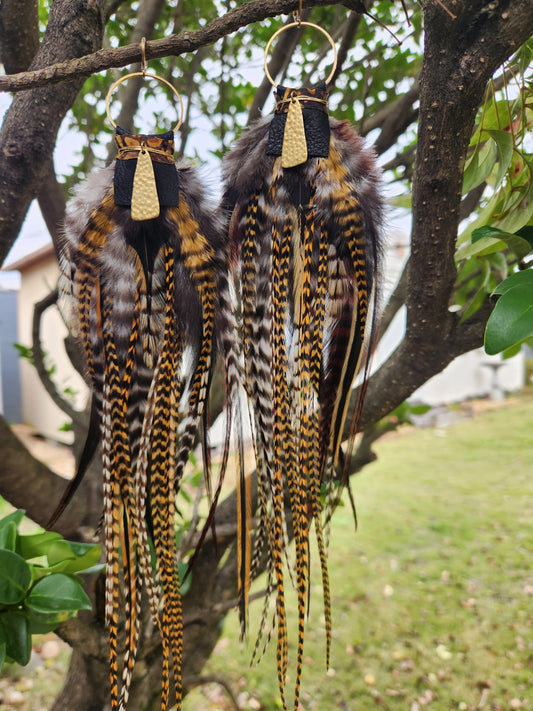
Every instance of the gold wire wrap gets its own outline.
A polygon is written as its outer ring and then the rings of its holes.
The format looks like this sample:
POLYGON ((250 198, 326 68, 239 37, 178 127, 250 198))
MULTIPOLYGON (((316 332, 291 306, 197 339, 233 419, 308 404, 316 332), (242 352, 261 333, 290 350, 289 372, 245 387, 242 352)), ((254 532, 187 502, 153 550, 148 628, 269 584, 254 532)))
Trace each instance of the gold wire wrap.
POLYGON ((277 101, 275 106, 276 112, 284 104, 291 103, 296 98, 298 98, 306 103, 309 101, 314 101, 323 104, 327 106, 328 102, 327 99, 323 99, 316 97, 306 95, 304 96, 298 96, 297 92, 293 92, 290 97, 277 101))
POLYGON ((141 146, 127 146, 123 147, 118 150, 118 155, 128 152, 135 151, 139 151, 144 152, 144 150, 148 151, 149 153, 153 153, 165 156, 165 157, 169 157, 169 152, 153 148, 150 147, 143 143, 141 146))
POLYGON ((275 38, 283 32, 294 27, 301 27, 305 26, 313 28, 322 33, 328 40, 333 50, 334 55, 333 64, 329 74, 325 81, 326 84, 329 84, 335 73, 337 66, 337 50, 333 39, 327 31, 318 25, 314 23, 303 21, 301 19, 285 25, 278 29, 271 37, 267 43, 264 54, 264 67, 266 76, 272 85, 277 88, 278 86, 272 77, 268 69, 267 63, 269 50, 275 38))

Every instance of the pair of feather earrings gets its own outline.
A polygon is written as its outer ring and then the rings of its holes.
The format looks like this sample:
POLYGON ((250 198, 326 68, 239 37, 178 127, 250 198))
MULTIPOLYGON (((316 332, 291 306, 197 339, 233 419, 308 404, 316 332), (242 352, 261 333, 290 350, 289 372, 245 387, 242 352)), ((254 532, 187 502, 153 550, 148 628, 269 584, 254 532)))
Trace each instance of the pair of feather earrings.
MULTIPOLYGON (((68 206, 61 262, 61 289, 70 310, 70 321, 82 344, 93 395, 90 431, 75 479, 58 508, 58 515, 74 491, 101 436, 104 486, 104 534, 106 565, 106 619, 110 632, 111 709, 126 709, 138 642, 141 590, 144 583, 163 645, 162 710, 168 707, 171 667, 180 706, 183 629, 174 527, 175 498, 194 439, 201 430, 205 476, 209 480, 207 397, 217 352, 225 361, 228 423, 220 476, 209 519, 214 513, 227 460, 232 421, 237 445, 239 591, 242 626, 246 625, 249 585, 265 552, 275 603, 279 687, 284 709, 289 637, 285 605, 285 566, 288 562, 298 594, 298 633, 294 709, 298 706, 310 570, 310 528, 314 526, 322 571, 328 654, 332 634, 324 523, 324 502, 331 509, 342 477, 340 450, 348 409, 352 409, 352 437, 363 397, 354 405, 349 404, 353 381, 369 351, 380 251, 381 202, 373 159, 349 124, 329 118, 327 111, 328 86, 336 67, 324 83, 312 90, 276 87, 276 112, 247 130, 224 161, 224 193, 220 210, 211 207, 193 168, 173 164, 173 132, 156 136, 130 134, 116 126, 118 153, 115 164, 90 176, 68 206), (244 469, 239 389, 243 386, 247 394, 258 478, 256 514, 252 516, 251 481, 244 469), (122 681, 119 685, 118 641, 121 570, 126 617, 122 681), (295 564, 288 560, 289 528, 295 539, 295 564)), ((130 77, 141 75, 168 82, 144 71, 124 76, 109 89, 130 77)))

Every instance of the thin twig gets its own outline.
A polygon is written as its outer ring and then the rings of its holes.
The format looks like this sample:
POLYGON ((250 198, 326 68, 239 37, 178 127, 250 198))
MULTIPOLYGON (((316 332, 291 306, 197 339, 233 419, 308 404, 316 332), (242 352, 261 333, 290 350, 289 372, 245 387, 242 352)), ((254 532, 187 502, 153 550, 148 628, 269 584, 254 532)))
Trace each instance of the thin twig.
POLYGON ((81 414, 74 409, 60 394, 50 376, 44 361, 45 357, 41 346, 40 327, 43 314, 49 308, 57 304, 58 296, 58 292, 56 288, 49 294, 34 305, 32 328, 32 349, 34 364, 39 377, 44 387, 54 402, 70 419, 81 427, 84 426, 84 420, 81 414))
POLYGON ((241 707, 239 705, 236 697, 229 683, 222 676, 214 674, 206 675, 196 677, 192 677, 184 680, 184 685, 188 692, 194 688, 212 683, 222 686, 230 698, 235 711, 241 711, 241 707))

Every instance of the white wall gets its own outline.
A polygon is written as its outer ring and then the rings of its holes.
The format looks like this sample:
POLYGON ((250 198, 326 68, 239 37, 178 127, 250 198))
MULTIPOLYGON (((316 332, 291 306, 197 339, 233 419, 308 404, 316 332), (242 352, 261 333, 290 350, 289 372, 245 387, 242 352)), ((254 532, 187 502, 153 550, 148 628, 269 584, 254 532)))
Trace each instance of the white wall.
POLYGON ((508 393, 521 389, 525 384, 525 357, 523 352, 508 360, 502 360, 500 356, 487 356, 483 349, 477 349, 461 356, 450 363, 445 370, 431 379, 415 392, 410 398, 413 402, 418 401, 432 406, 461 401, 467 399, 483 397, 498 397, 498 390, 508 393), (487 364, 497 364, 496 374, 487 364))
MULTIPOLYGON (((33 366, 22 358, 21 367, 22 411, 23 422, 32 425, 44 436, 70 444, 72 440, 72 433, 61 432, 59 428, 67 421, 67 417, 52 401, 43 386, 33 366)), ((66 354, 63 343, 67 330, 56 308, 52 307, 46 311, 41 323, 41 345, 48 358, 47 363, 55 365, 55 372, 52 377, 59 391, 70 386, 76 393, 75 406, 83 409, 87 398, 87 388, 81 376, 75 371, 66 354)), ((21 274, 21 288, 19 294, 18 329, 18 342, 30 348, 33 311, 34 304, 46 296, 55 287, 58 275, 56 258, 52 254, 49 258, 25 269, 21 274)))

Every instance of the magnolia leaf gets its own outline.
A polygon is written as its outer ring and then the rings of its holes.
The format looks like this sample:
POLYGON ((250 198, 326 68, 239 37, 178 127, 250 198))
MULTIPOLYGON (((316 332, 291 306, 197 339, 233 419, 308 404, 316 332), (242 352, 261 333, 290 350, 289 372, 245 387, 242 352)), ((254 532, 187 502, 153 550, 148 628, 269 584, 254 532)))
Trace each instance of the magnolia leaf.
POLYGON ((516 234, 509 233, 497 227, 489 225, 486 225, 475 229, 472 233, 472 242, 473 244, 487 238, 494 239, 498 239, 504 242, 513 252, 519 260, 523 259, 531 250, 531 245, 528 240, 516 234))
POLYGON ((491 140, 487 140, 481 149, 477 145, 473 154, 466 164, 463 179, 463 194, 467 193, 485 181, 492 172, 498 156, 498 150, 496 144, 491 140))
POLYGON ((183 561, 178 561, 178 572, 180 583, 180 591, 182 596, 186 595, 190 588, 192 583, 192 575, 189 571, 189 576, 185 577, 188 570, 188 564, 183 561))
POLYGON ((518 286, 529 292, 529 300, 533 302, 533 270, 532 269, 516 272, 511 275, 496 287, 493 292, 495 294, 504 294, 505 292, 518 286))
POLYGON ((499 238, 486 236, 471 244, 461 247, 458 251, 456 256, 457 260, 468 259, 472 257, 476 257, 487 256, 496 252, 500 252, 508 246, 499 238))
POLYGON ((499 186, 508 170, 512 160, 514 149, 513 138, 510 132, 501 130, 487 129, 485 130, 491 137, 497 146, 498 160, 498 171, 494 180, 494 184, 495 188, 499 186))
POLYGON ((9 658, 21 665, 24 666, 28 663, 31 655, 31 635, 28 620, 26 616, 22 611, 11 610, 0 613, 0 637, 5 643, 5 655, 9 658))
POLYGON ((16 523, 14 521, 10 521, 7 525, 5 525, 0 528, 0 549, 5 549, 16 553, 18 532, 16 523))
POLYGON ((400 207, 408 209, 412 208, 412 192, 407 192, 392 197, 387 199, 387 203, 395 207, 400 207))
POLYGON ((12 605, 21 602, 24 598, 32 582, 32 575, 30 567, 23 558, 16 553, 8 550, 0 550, 0 605, 12 605))
POLYGON ((98 563, 101 551, 99 545, 72 542, 61 539, 52 544, 47 554, 50 569, 57 573, 74 574, 92 567, 98 563))
MULTIPOLYGON (((499 353, 533 335, 533 304, 531 278, 521 280, 510 288, 499 286, 495 293, 502 293, 491 315, 488 320, 485 333, 485 350, 490 356, 499 353)), ((507 283, 511 279, 527 272, 511 275, 506 281, 507 283)))
POLYGON ((54 574, 40 580, 32 589, 25 602, 27 607, 39 613, 46 613, 62 611, 67 612, 85 609, 92 609, 91 602, 81 586, 75 579, 63 574, 54 574))
POLYGON ((507 278, 508 274, 509 266, 507 260, 505 256, 502 252, 498 252, 488 255, 486 257, 491 266, 491 269, 497 278, 498 282, 502 281, 507 278))
POLYGON ((4 526, 9 526, 12 522, 18 527, 23 519, 26 511, 19 509, 7 515, 0 520, 0 532, 4 526))
POLYGON ((61 540, 60 534, 49 531, 30 535, 24 535, 19 537, 17 552, 26 560, 46 556, 52 542, 54 541, 61 540))
POLYGON ((529 175, 529 185, 525 185, 523 191, 523 195, 519 202, 510 209, 504 217, 498 220, 498 224, 501 229, 510 233, 516 233, 522 228, 528 224, 533 216, 533 190, 532 167, 529 166, 530 170, 529 175))
POLYGON ((491 271, 489 262, 485 259, 481 259, 480 261, 481 275, 481 280, 477 290, 474 295, 470 300, 467 307, 464 311, 460 320, 461 324, 466 321, 475 313, 479 310, 487 297, 492 290, 490 284, 491 271))
POLYGON ((531 247, 531 250, 533 250, 533 225, 526 225, 517 231, 517 235, 524 239, 528 241, 531 247))
POLYGON ((522 348, 522 341, 502 351, 502 359, 507 360, 512 358, 520 352, 522 348))
POLYGON ((30 632, 33 634, 45 634, 55 630, 62 622, 76 614, 76 611, 56 611, 47 613, 43 613, 27 608, 27 612, 30 628, 30 632))
POLYGON ((59 563, 64 563, 71 560, 75 560, 76 555, 67 541, 61 538, 60 539, 51 544, 47 553, 48 562, 51 567, 59 563))
POLYGON ((510 108, 507 100, 503 100, 497 101, 491 100, 487 105, 483 115, 483 122, 478 126, 471 139, 470 145, 474 145, 479 141, 482 134, 492 129, 497 130, 508 125, 510 117, 510 108))

